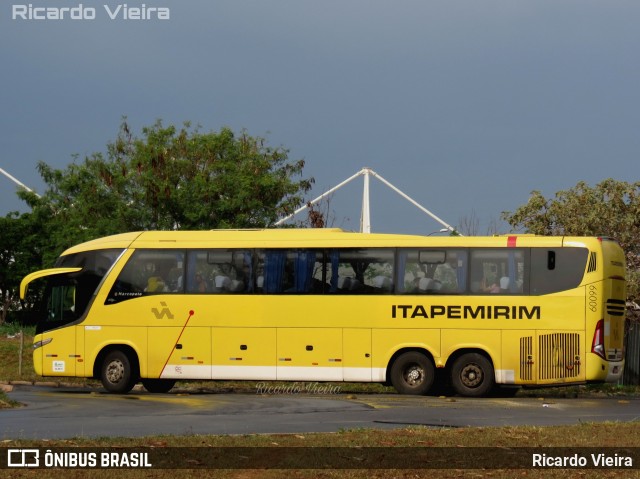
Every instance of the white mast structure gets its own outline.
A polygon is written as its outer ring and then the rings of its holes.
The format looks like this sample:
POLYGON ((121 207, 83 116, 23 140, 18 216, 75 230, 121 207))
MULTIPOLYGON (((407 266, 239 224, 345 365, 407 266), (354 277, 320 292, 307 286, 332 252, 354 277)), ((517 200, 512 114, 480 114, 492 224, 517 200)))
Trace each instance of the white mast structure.
POLYGON ((279 220, 274 224, 277 226, 282 224, 309 207, 317 203, 337 190, 360 176, 364 176, 364 183, 362 205, 360 224, 360 232, 367 233, 371 233, 370 209, 369 188, 369 180, 370 176, 374 177, 425 213, 444 227, 443 229, 452 232, 457 231, 450 225, 407 195, 370 168, 364 167, 358 172, 295 211, 290 215, 279 220))
POLYGON ((41 196, 37 194, 37 193, 27 186, 21 182, 2 168, 0 168, 0 173, 4 175, 18 186, 26 190, 35 194, 39 197, 41 196))

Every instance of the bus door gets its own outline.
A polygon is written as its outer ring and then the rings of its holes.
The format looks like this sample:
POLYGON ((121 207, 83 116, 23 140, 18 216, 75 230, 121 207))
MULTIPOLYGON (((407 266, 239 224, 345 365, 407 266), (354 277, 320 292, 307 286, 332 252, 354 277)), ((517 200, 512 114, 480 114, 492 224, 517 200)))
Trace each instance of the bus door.
POLYGON ((46 309, 46 323, 48 331, 42 334, 42 343, 47 343, 40 351, 42 362, 42 376, 77 376, 77 365, 81 364, 79 375, 84 374, 83 359, 81 353, 84 349, 84 335, 78 332, 79 326, 59 327, 71 323, 77 319, 76 310, 76 288, 72 281, 58 281, 59 278, 54 278, 52 283, 48 298, 46 309))

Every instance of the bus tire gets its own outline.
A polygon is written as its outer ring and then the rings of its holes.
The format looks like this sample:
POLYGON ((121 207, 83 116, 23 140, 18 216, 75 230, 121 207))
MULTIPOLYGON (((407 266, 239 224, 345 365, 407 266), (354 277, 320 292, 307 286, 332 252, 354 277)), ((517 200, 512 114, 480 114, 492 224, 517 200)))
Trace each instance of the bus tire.
POLYGON ((166 393, 170 391, 174 386, 177 380, 169 379, 163 379, 147 378, 141 380, 143 386, 148 392, 155 393, 166 393))
POLYGON ((113 350, 106 355, 102 364, 101 373, 101 381, 104 387, 108 392, 124 394, 129 392, 135 384, 137 379, 132 367, 132 362, 129 356, 120 350, 113 350))
POLYGON ((425 395, 430 389, 434 382, 435 370, 433 363, 426 355, 416 351, 412 351, 401 354, 394 362, 391 367, 390 374, 391 383, 400 394, 421 395, 425 395))
POLYGON ((478 353, 466 353, 455 360, 451 372, 451 383, 455 392, 463 396, 472 397, 478 397, 487 395, 493 388, 495 384, 494 370, 490 361, 484 356, 478 353))

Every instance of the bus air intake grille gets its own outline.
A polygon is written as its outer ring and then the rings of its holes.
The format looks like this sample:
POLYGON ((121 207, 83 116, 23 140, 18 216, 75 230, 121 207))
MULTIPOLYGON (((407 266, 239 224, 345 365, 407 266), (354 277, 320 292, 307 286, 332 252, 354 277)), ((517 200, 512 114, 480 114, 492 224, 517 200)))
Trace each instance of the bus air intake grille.
POLYGON ((597 253, 593 252, 591 252, 589 260, 587 272, 589 273, 594 272, 597 270, 597 253))
POLYGON ((539 336, 539 354, 540 358, 539 367, 539 380, 549 380, 579 377, 581 371, 580 340, 579 334, 575 333, 554 333, 539 336))
POLYGON ((520 338, 520 379, 524 381, 529 381, 533 380, 533 353, 532 349, 533 345, 533 340, 531 336, 520 338))
POLYGON ((606 309, 608 314, 612 316, 622 316, 625 314, 626 306, 625 301, 621 300, 612 299, 608 299, 606 303, 606 309))

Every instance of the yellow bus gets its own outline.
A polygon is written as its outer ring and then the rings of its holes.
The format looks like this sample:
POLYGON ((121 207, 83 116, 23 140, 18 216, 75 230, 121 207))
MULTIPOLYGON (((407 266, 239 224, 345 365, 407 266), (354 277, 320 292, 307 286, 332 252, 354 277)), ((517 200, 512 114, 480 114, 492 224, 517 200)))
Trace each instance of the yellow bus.
POLYGON ((438 237, 353 233, 335 229, 269 229, 261 230, 167 231, 132 232, 93 240, 66 250, 53 268, 29 274, 21 283, 22 298, 30 281, 46 278, 45 306, 34 339, 34 364, 37 374, 48 377, 63 376, 99 378, 108 392, 128 393, 139 380, 149 392, 168 392, 178 380, 260 380, 373 382, 391 384, 402 394, 426 394, 437 381, 446 381, 461 396, 483 396, 497 386, 561 385, 618 381, 624 366, 625 257, 617 242, 606 238, 515 235, 488 237, 438 237))

